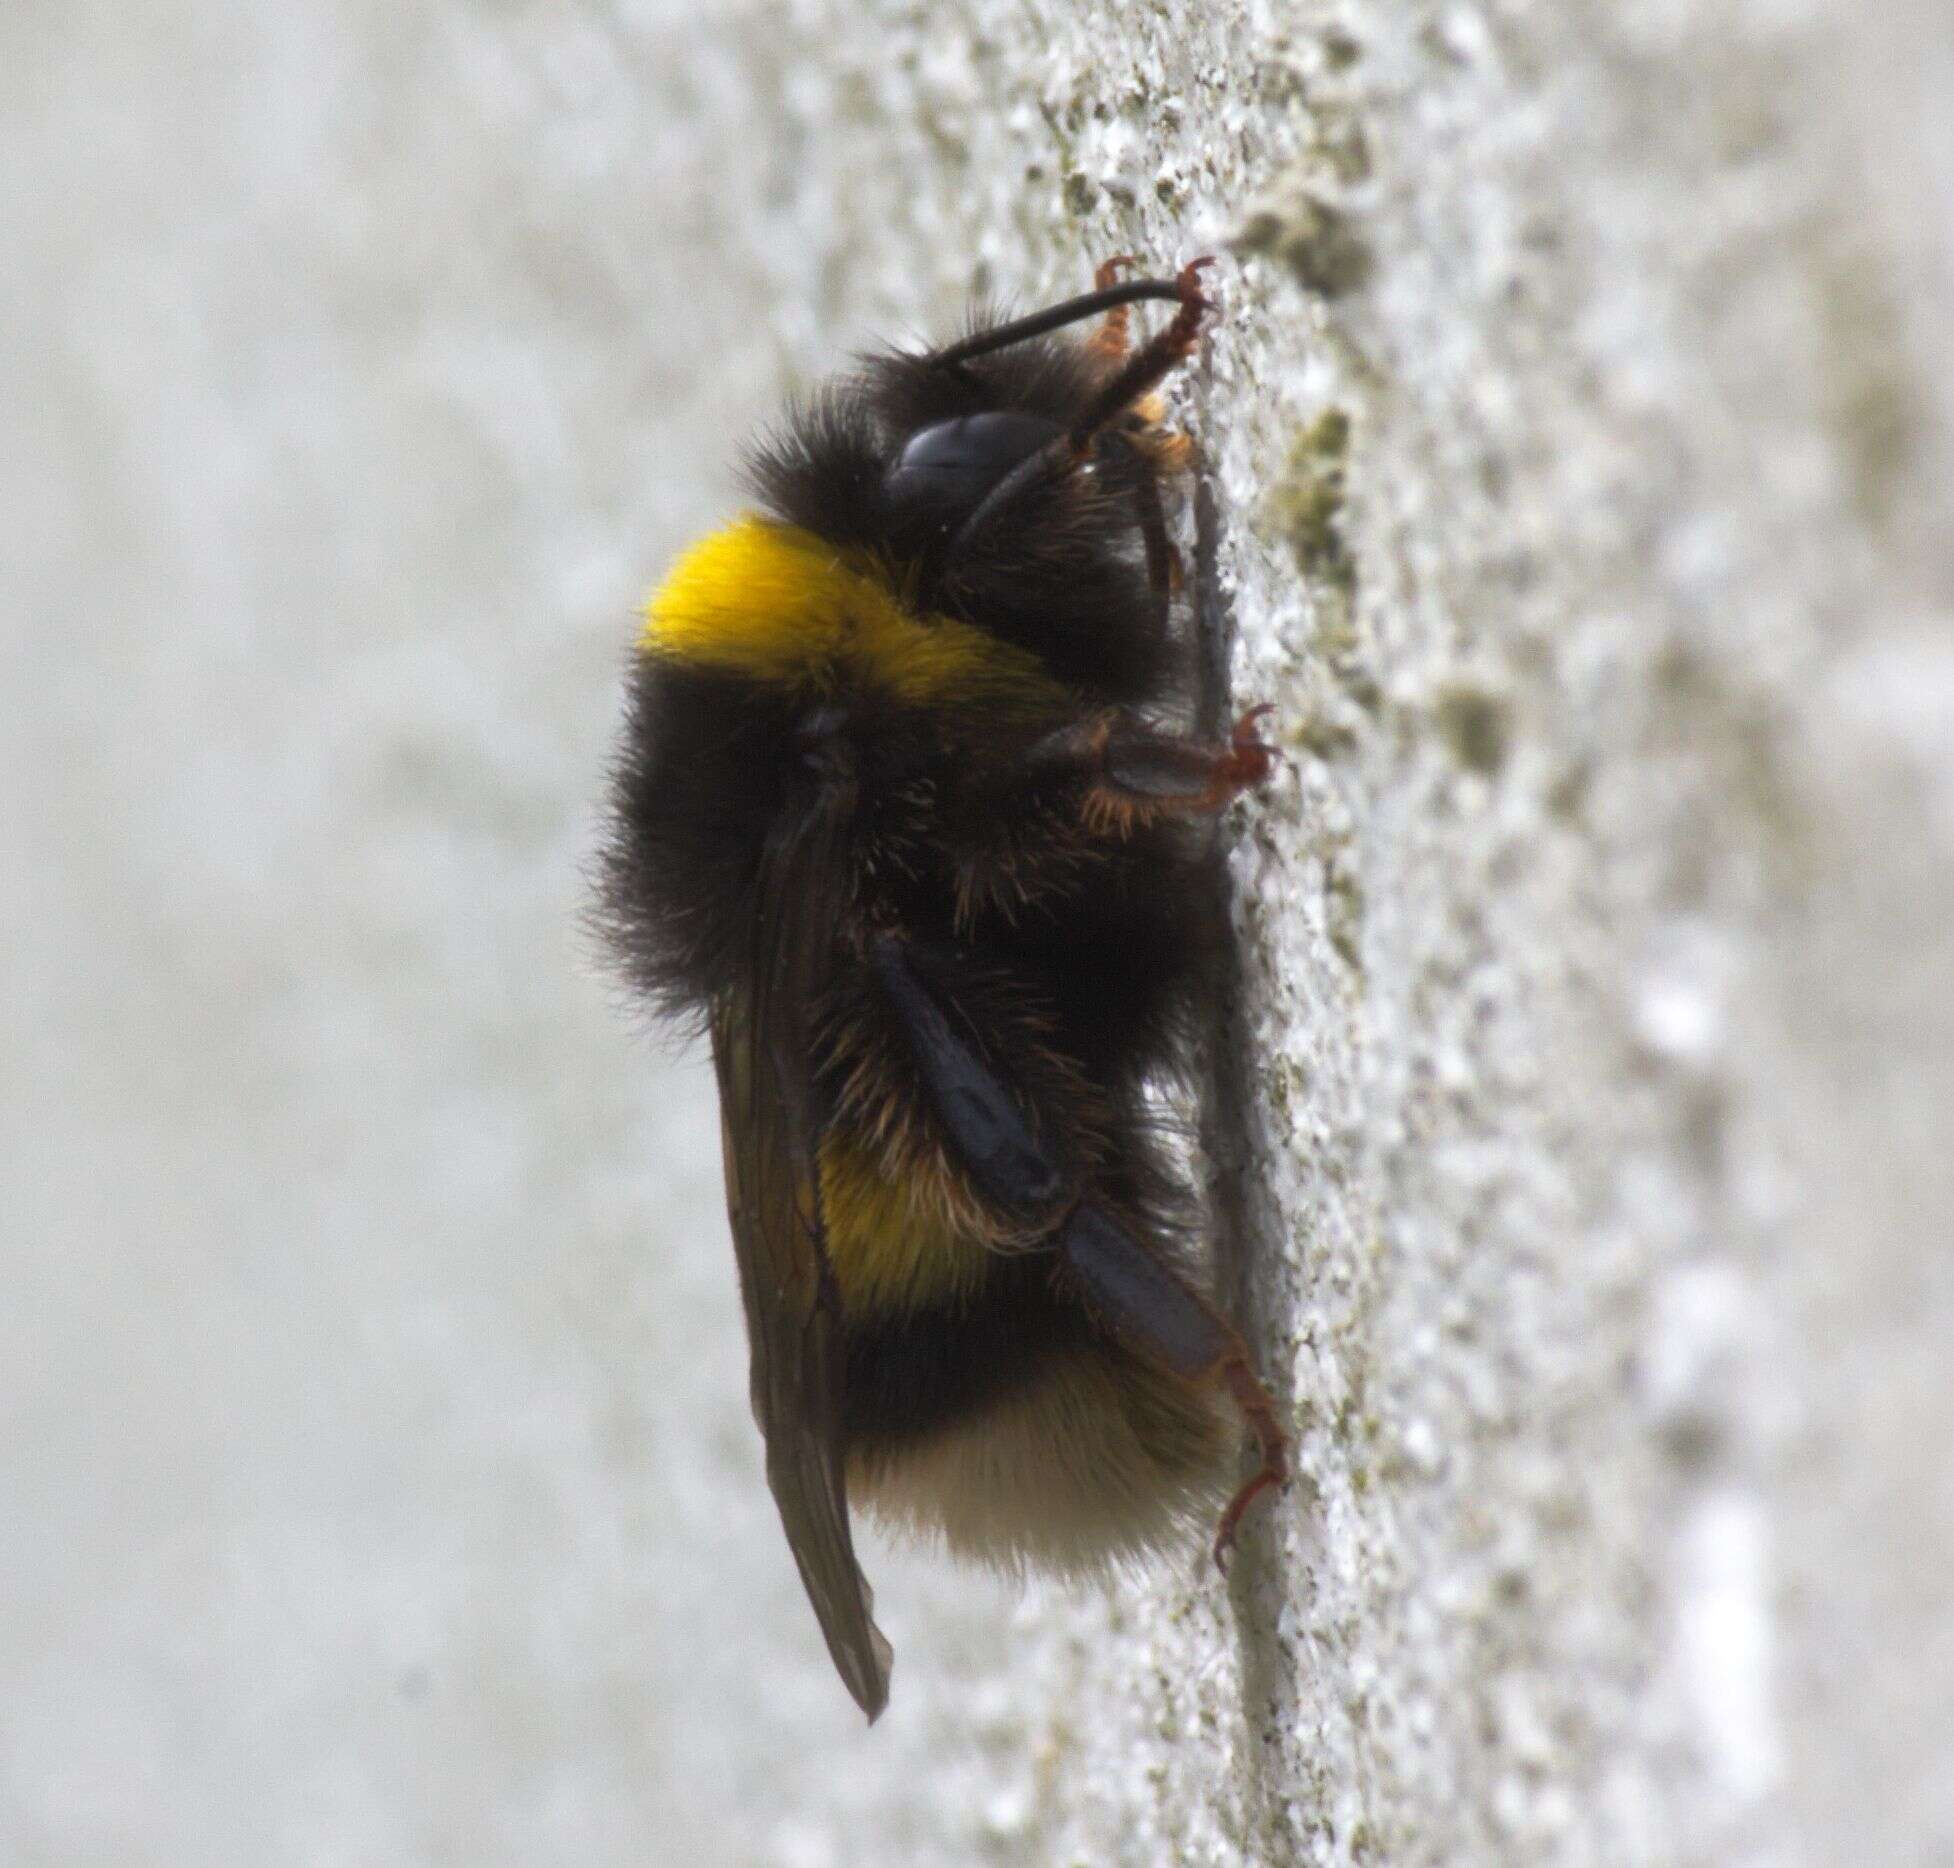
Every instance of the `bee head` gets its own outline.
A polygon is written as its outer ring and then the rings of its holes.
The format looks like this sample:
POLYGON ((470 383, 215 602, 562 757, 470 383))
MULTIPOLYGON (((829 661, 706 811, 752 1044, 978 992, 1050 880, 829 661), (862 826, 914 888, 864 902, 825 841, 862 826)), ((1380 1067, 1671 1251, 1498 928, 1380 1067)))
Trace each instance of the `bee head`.
POLYGON ((1005 476, 1062 432, 1058 423, 1035 413, 1009 409, 984 412, 934 422, 911 433, 885 474, 883 492, 891 507, 906 514, 922 511, 946 524, 975 508, 1005 476))

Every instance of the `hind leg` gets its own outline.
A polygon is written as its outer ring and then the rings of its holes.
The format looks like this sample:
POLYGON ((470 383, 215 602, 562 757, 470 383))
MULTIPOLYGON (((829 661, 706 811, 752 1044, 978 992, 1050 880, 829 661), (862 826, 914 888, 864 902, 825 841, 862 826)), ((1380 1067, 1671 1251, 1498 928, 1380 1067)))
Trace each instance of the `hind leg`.
POLYGON ((1015 1222, 1036 1224, 1047 1213, 1057 1222, 1049 1237, 1067 1279, 1098 1328, 1146 1363, 1193 1390, 1218 1385, 1229 1394, 1258 1443, 1261 1463, 1226 1505, 1217 1528, 1213 1554, 1223 1568, 1244 1511, 1261 1492, 1286 1482, 1289 1445, 1239 1332, 1084 1185, 1047 1110, 1035 1111, 975 1046, 914 968, 902 940, 882 936, 872 950, 871 963, 907 1036, 926 1097, 977 1194, 1015 1222))
POLYGON ((1263 1491, 1282 1486, 1289 1477, 1288 1444, 1265 1388, 1252 1369, 1245 1343, 1231 1324, 1103 1210, 1088 1199, 1076 1208, 1057 1237, 1060 1257, 1098 1322, 1136 1355, 1192 1385, 1217 1384, 1225 1388, 1256 1439, 1261 1461, 1224 1507, 1213 1544, 1214 1561, 1224 1570, 1244 1512, 1263 1491))

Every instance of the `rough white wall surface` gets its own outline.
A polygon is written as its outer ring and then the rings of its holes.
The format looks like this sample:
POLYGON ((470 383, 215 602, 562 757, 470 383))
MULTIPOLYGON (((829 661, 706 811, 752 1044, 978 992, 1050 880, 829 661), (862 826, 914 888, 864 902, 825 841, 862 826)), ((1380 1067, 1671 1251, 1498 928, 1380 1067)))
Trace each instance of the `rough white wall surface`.
POLYGON ((632 1863, 1936 1863, 1954 1859, 1954 1380, 1954 568, 1945 491, 1954 478, 1954 26, 1908 0, 1405 5, 442 5, 17 5, 0 18, 4 569, 0 1074, 4 1589, 0 1589, 0 1855, 19 1864, 632 1863), (1086 1600, 997 1587, 869 1546, 898 1668, 892 1712, 866 1733, 828 1671, 757 1470, 706 1076, 629 1039, 575 926, 630 606, 676 545, 726 507, 736 438, 872 335, 946 330, 974 292, 1036 303, 1123 249, 1165 262, 1216 249, 1228 315, 1179 404, 1210 455, 1237 621, 1236 696, 1277 702, 1287 773, 1232 821, 1249 1033, 1245 1222, 1224 1267, 1297 1436, 1299 1477, 1221 1585, 1203 1564, 1086 1600))

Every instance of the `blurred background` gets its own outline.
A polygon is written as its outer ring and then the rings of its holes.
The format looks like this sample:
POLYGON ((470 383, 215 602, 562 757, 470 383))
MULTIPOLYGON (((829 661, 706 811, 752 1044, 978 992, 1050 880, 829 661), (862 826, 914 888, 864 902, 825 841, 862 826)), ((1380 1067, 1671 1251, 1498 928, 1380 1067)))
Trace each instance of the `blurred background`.
MULTIPOLYGON (((1250 346, 1302 286, 1333 296, 1363 282, 1239 181, 1243 126, 1352 63, 1313 12, 1308 57, 1289 20, 1251 6, 1209 25, 985 8, 30 1, 0 13, 0 1859, 44 1867, 1056 1859, 1036 1839, 1081 1650, 1118 1607, 1021 1597, 874 1545, 882 1619, 905 1657, 872 1738, 837 1688, 780 1538, 747 1403, 708 1070, 645 1033, 579 923, 633 607, 673 551, 736 498, 736 443, 780 402, 873 337, 947 328, 975 291, 1025 301, 1075 286, 1101 253, 1150 239, 1164 253, 1235 238, 1251 269, 1227 274, 1250 346)), ((1830 272, 1824 447, 1766 449, 1743 408, 1688 417, 1710 436, 1695 466, 1779 478, 1784 531, 1580 537, 1554 551, 1648 553, 1665 587, 1701 592, 1711 677, 1760 666, 1718 765, 1799 797, 1797 908, 1752 948, 1724 940, 1714 914, 1659 941, 1638 1003, 1643 1057, 1782 1136, 1774 1159, 1811 1169, 1783 1255, 1746 1271, 1712 1357, 1772 1366, 1728 1411, 1767 1414, 1789 1711, 1734 1719, 1737 1801, 1803 1797, 1801 1827, 1745 1829, 1753 1854, 1669 1852, 1660 1827, 1568 1859, 1954 1860, 1954 1797, 1921 1763, 1952 1680, 1947 1124, 1954 1115, 1954 544, 1946 520, 1954 156, 1945 21, 1902 5, 1835 67, 1810 7, 1750 8, 1746 90, 1704 145, 1746 161, 1746 137, 1808 140, 1812 172, 1851 176, 1805 209, 1851 228, 1830 272), (1797 512, 1852 512, 1821 532, 1784 637, 1742 633, 1797 512)), ((1497 7, 1353 10, 1378 58, 1450 75, 1400 94, 1418 162, 1472 144, 1482 174, 1542 128, 1499 98, 1531 86, 1533 48, 1497 7)), ((1343 335, 1313 326, 1313 366, 1362 380, 1415 298, 1421 367, 1466 376, 1445 306, 1496 299, 1482 249, 1387 273, 1343 335)), ((1672 8, 1617 9, 1635 32, 1581 68, 1605 103, 1661 90, 1647 72, 1697 70, 1672 8)), ((1719 339, 1760 374, 1803 341, 1757 296, 1719 339)), ((1626 449, 1674 386, 1626 366, 1569 394, 1615 400, 1626 449)), ((1693 1654, 1752 1678, 1747 1577, 1693 1654)), ((1748 1519, 1689 1558, 1714 1614, 1748 1519)), ((1609 512, 1621 483, 1674 469, 1659 449, 1598 474, 1586 494, 1609 512)), ((1700 671, 1676 670, 1663 717, 1685 735, 1700 671)), ((1529 360, 1473 403, 1498 434, 1529 360)), ((1583 326, 1597 354, 1664 305, 1583 326)), ((1551 252, 1551 237, 1502 223, 1501 254, 1551 252)), ((1241 576, 1295 582, 1288 560, 1247 550, 1241 576)), ((1358 1859, 1330 1820, 1300 1859, 1358 1859)), ((1399 592, 1445 579, 1409 550, 1399 592)))
MULTIPOLYGON (((735 442, 853 331, 823 329, 819 258, 783 233, 794 152, 750 133, 772 67, 752 12, 623 19, 589 8, 197 5, 10 7, 0 22, 6 619, 0 631, 0 914, 10 982, 0 1014, 0 1397, 7 1429, 0 1469, 0 1857, 14 1864, 752 1860, 863 1736, 815 1635, 760 1474, 721 1188, 711 1073, 632 1027, 578 918, 634 606, 672 549, 727 508, 735 442)), ((1004 1602, 980 1583, 970 1630, 998 1639, 1004 1602)), ((919 1596, 890 1581, 887 1618, 900 1640, 919 1596)))

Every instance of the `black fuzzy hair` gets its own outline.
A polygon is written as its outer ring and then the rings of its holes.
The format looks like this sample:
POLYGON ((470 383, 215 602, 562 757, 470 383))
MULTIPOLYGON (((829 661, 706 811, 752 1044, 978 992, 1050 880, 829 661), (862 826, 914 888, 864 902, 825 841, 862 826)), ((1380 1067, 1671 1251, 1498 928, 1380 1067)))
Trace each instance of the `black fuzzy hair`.
POLYGON ((1177 279, 1106 288, 996 336, 997 349, 878 353, 792 411, 745 464, 762 522, 728 534, 697 612, 659 611, 631 669, 623 745, 613 773, 600 917, 630 982, 659 1010, 711 1032, 727 1110, 729 1199, 754 1358, 753 1395, 788 1536, 844 1677, 873 1717, 888 1669, 847 1536, 847 1484, 900 1524, 936 1528, 953 1548, 1014 1566, 1035 1559, 1077 1572, 1158 1544, 1226 1486, 1228 1399, 1260 1437, 1264 1464, 1220 1519, 1224 1545, 1246 1500, 1283 1476, 1285 1438, 1239 1336, 1201 1292, 1194 1190, 1164 1132, 1158 1089, 1189 1074, 1198 1011, 1214 1001, 1225 943, 1210 826, 1219 804, 1266 773, 1269 753, 1241 731, 1233 746, 1201 746, 1175 730, 1191 656, 1174 635, 1159 479, 1189 451, 1157 428, 1143 391, 1192 350, 1205 304, 1192 266, 1177 279), (1123 359, 1117 326, 1096 346, 1058 327, 1141 297, 1177 299, 1175 324, 1123 359))

